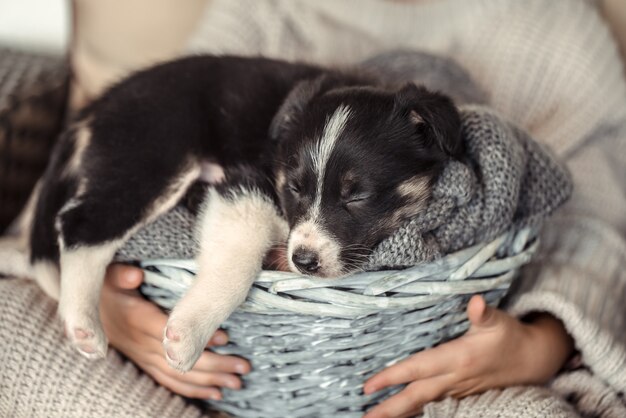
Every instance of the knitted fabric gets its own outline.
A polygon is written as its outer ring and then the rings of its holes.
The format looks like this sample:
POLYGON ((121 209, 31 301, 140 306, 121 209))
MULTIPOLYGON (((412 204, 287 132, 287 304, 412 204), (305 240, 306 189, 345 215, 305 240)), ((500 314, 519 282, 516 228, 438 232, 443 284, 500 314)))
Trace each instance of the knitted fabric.
POLYGON ((194 418, 202 415, 200 410, 186 404, 184 400, 173 395, 111 349, 106 360, 92 361, 79 355, 63 335, 62 325, 56 316, 56 303, 45 295, 33 282, 22 280, 2 280, 0 284, 0 339, 2 346, 0 353, 0 416, 17 418, 46 417, 80 418, 87 417, 129 417, 137 418, 166 417, 194 418))
POLYGON ((166 258, 177 259, 191 259, 195 257, 197 249, 197 244, 193 237, 195 216, 182 205, 178 205, 172 210, 158 218, 152 223, 135 233, 118 252, 116 256, 116 261, 129 262, 142 260, 166 258))
POLYGON ((15 217, 26 201, 32 188, 45 168, 54 141, 61 129, 65 114, 69 70, 62 58, 21 52, 0 47, 0 232, 4 230, 15 217))

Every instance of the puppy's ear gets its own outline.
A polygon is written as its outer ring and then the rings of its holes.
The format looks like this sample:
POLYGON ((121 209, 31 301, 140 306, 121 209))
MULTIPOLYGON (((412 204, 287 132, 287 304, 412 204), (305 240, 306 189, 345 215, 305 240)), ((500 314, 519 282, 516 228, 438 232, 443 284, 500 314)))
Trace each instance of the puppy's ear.
POLYGON ((270 140, 277 140, 281 137, 283 132, 287 130, 296 123, 298 119, 306 107, 310 100, 320 93, 325 82, 325 75, 314 79, 306 80, 297 83, 288 95, 272 120, 269 130, 270 140))
POLYGON ((397 92, 395 98, 395 110, 400 116, 405 118, 426 136, 429 145, 435 146, 446 154, 459 159, 463 152, 463 146, 461 136, 461 120, 457 108, 447 96, 429 91, 422 87, 409 83, 397 92))
POLYGON ((286 98, 276 114, 270 126, 269 133, 271 140, 279 140, 284 132, 296 124, 311 100, 334 89, 339 88, 366 84, 370 79, 363 75, 353 73, 329 72, 312 79, 302 81, 296 84, 286 98))

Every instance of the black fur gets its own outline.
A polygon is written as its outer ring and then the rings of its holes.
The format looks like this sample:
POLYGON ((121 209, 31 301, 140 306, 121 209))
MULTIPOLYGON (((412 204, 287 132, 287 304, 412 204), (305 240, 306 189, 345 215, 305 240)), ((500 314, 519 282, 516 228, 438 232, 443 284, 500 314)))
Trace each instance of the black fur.
POLYGON ((74 126, 61 139, 46 173, 37 206, 31 235, 32 261, 44 260, 59 261, 55 222, 67 248, 95 245, 120 238, 149 215, 148 209, 166 190, 170 182, 191 164, 207 158, 216 161, 225 168, 226 182, 216 188, 224 195, 242 186, 259 189, 277 202, 292 227, 304 215, 314 198, 314 182, 312 164, 304 151, 307 144, 317 139, 328 119, 340 105, 350 106, 351 115, 328 165, 324 191, 323 222, 341 244, 351 248, 341 256, 348 263, 363 255, 396 227, 399 220, 389 222, 389 215, 414 202, 396 193, 398 184, 420 175, 430 182, 437 176, 447 158, 460 156, 460 117, 448 98, 411 85, 395 90, 380 85, 374 80, 354 74, 331 71, 312 66, 259 58, 198 56, 170 62, 138 73, 114 86, 79 115, 74 126), (89 132, 90 138, 77 172, 68 174, 67 165, 74 152, 81 127, 89 132), (288 180, 276 189, 276 176, 281 170, 288 180), (416 124, 412 111, 421 116, 421 122, 416 124))
MULTIPOLYGON (((91 135, 90 145, 85 152, 79 177, 85 178, 89 186, 79 205, 61 213, 59 222, 66 246, 91 245, 120 237, 141 218, 146 207, 160 195, 170 179, 178 173, 185 160, 211 156, 228 168, 244 164, 256 167, 269 176, 271 161, 266 138, 271 120, 282 101, 297 81, 319 75, 322 70, 311 66, 289 65, 273 60, 226 57, 192 57, 168 63, 137 73, 108 90, 103 96, 81 112, 75 125, 87 121, 91 135)), ((43 188, 36 208, 35 224, 31 236, 31 260, 58 260, 57 238, 53 228, 60 208, 75 194, 78 178, 61 175, 72 152, 77 129, 73 127, 61 138, 44 178, 43 188)))

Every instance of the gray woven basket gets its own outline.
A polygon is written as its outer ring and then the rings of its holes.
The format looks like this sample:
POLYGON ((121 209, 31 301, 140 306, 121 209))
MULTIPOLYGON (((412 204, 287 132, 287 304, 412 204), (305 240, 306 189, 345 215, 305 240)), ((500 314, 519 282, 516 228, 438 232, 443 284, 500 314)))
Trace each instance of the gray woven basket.
MULTIPOLYGON (((244 389, 239 391, 224 389, 224 399, 218 402, 208 401, 215 408, 239 417, 295 417, 362 416, 364 411, 401 388, 391 388, 366 397, 362 391, 363 383, 369 376, 415 352, 431 347, 462 334, 469 328, 465 312, 467 300, 474 294, 483 294, 489 304, 495 305, 503 298, 521 266, 530 260, 538 245, 535 231, 527 228, 517 232, 510 232, 488 243, 472 246, 429 263, 399 271, 366 272, 339 279, 319 279, 286 272, 264 271, 258 277, 246 301, 223 325, 230 335, 229 345, 213 349, 219 353, 245 357, 252 363, 252 372, 243 377, 244 389)), ((193 281, 196 267, 192 260, 154 260, 142 262, 145 274, 144 294, 164 308, 171 309, 193 281)))

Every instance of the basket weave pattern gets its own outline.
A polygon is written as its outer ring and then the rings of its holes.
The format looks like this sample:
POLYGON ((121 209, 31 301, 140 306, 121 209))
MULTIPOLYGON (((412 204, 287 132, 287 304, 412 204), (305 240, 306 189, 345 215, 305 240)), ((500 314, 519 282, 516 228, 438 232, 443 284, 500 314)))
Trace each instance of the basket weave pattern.
MULTIPOLYGON (((392 388, 367 396, 362 393, 363 382, 377 371, 413 353, 433 346, 462 334, 468 327, 465 309, 470 295, 482 293, 489 304, 495 305, 504 297, 519 268, 530 260, 539 245, 533 230, 524 229, 516 233, 507 233, 486 244, 476 245, 428 263, 404 270, 359 273, 340 279, 319 279, 286 272, 263 271, 257 279, 246 301, 224 324, 230 336, 230 344, 214 349, 218 353, 242 356, 251 361, 254 370, 243 378, 245 390, 236 391, 224 390, 224 401, 210 403, 217 409, 242 417, 290 416, 294 417, 345 416, 361 416, 363 411, 400 389, 392 388)), ((192 260, 154 260, 142 262, 145 274, 144 294, 164 308, 171 309, 193 281, 196 267, 192 260)))

